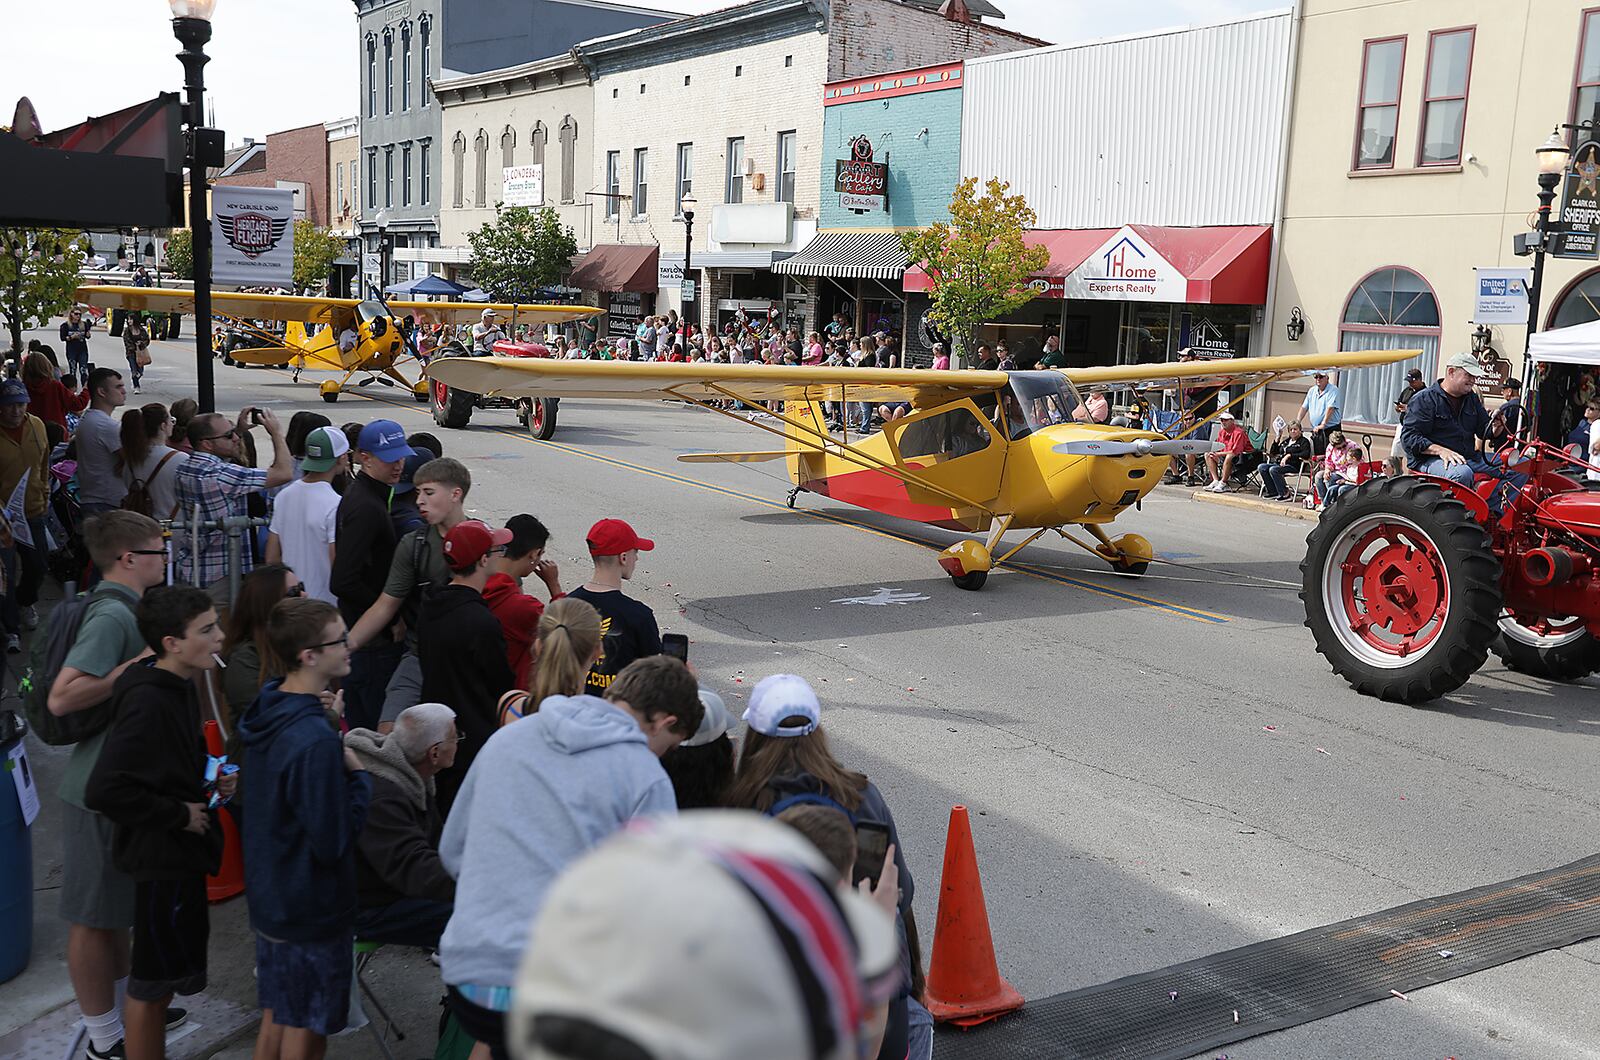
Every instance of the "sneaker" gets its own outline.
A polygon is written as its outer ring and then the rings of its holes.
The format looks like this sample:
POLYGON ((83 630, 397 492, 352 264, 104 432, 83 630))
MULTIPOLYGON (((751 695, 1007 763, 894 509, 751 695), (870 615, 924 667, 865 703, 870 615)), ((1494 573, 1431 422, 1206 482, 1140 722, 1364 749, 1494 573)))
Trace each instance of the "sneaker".
POLYGON ((1209 492, 1219 493, 1223 491, 1224 485, 1221 480, 1215 479, 1202 488, 1209 492))
POLYGON ((36 607, 31 605, 21 609, 20 614, 20 621, 24 630, 31 631, 37 629, 39 623, 39 619, 36 607))
POLYGON ((187 1010, 180 1007, 169 1006, 166 1011, 165 1022, 165 1030, 169 1032, 185 1023, 188 1016, 187 1010))
POLYGON ((20 654, 21 649, 20 638, 18 634, 12 633, 7 635, 6 650, 7 654, 20 654))
POLYGON ((112 1046, 103 1051, 96 1048, 91 1040, 86 1047, 86 1055, 89 1060, 126 1060, 125 1046, 123 1039, 119 1039, 112 1046))

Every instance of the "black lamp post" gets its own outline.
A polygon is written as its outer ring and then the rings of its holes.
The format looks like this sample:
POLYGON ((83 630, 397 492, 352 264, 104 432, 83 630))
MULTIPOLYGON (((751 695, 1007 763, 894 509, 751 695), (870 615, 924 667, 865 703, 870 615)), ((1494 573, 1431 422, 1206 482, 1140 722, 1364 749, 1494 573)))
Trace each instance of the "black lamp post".
POLYGON ((1533 335, 1537 330, 1545 258, 1550 249, 1550 215, 1557 188, 1566 170, 1570 153, 1560 128, 1556 128, 1549 139, 1536 150, 1539 192, 1538 225, 1538 238, 1534 248, 1534 259, 1532 280, 1529 290, 1529 310, 1523 374, 1525 380, 1528 376, 1530 367, 1528 353, 1533 335))
POLYGON ((187 138, 185 163, 189 171, 189 220, 192 238, 197 386, 196 398, 201 412, 215 412, 211 341, 212 335, 211 291, 212 237, 209 215, 207 165, 221 163, 221 135, 204 127, 203 95, 204 91, 203 67, 209 60, 203 49, 212 36, 211 18, 216 0, 169 0, 174 35, 183 47, 177 55, 185 70, 187 138))
MULTIPOLYGON (((679 210, 685 226, 685 255, 684 278, 685 283, 694 284, 692 268, 692 234, 697 200, 690 194, 680 199, 679 210)), ((689 324, 691 320, 698 321, 695 312, 697 298, 684 299, 683 309, 684 331, 684 355, 688 356, 689 338, 689 324)), ((698 294, 697 285, 694 293, 698 294)))
POLYGON ((380 264, 380 277, 378 287, 377 296, 380 300, 385 297, 387 287, 391 281, 391 275, 390 248, 387 233, 389 218, 388 210, 384 209, 379 212, 376 218, 378 233, 380 264))

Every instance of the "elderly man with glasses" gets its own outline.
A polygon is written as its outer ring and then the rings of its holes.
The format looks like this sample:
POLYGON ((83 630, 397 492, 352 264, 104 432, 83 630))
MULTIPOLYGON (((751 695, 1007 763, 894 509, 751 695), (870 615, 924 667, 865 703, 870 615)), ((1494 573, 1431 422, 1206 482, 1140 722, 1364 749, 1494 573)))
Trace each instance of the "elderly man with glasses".
POLYGON ((461 736, 454 710, 440 703, 422 703, 403 710, 388 735, 357 728, 346 734, 345 745, 373 779, 373 794, 364 826, 357 840, 357 889, 359 904, 355 925, 357 939, 435 948, 453 910, 456 883, 441 862, 437 849, 444 824, 435 791, 434 776, 453 766, 461 736))
MULTIPOLYGON (((247 516, 249 496, 287 483, 293 479, 292 459, 278 418, 269 410, 246 407, 233 424, 218 413, 199 414, 188 425, 188 439, 194 449, 188 460, 178 468, 175 484, 179 517, 189 527, 176 536, 176 579, 210 589, 228 578, 227 535, 221 524, 225 518, 247 516), (273 464, 266 470, 243 466, 244 436, 256 425, 265 429, 273 444, 273 464)), ((253 569, 253 558, 247 539, 240 551, 240 576, 253 569)))

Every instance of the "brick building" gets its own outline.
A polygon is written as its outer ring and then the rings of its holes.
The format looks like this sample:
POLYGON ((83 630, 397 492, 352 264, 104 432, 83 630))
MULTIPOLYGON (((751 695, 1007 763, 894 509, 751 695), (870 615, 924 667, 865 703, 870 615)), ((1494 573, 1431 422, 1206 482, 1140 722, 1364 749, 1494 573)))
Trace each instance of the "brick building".
POLYGON ((323 228, 329 225, 330 215, 328 191, 329 179, 327 128, 322 122, 267 135, 265 142, 251 144, 213 179, 214 184, 231 186, 292 188, 295 193, 295 218, 307 218, 323 228))

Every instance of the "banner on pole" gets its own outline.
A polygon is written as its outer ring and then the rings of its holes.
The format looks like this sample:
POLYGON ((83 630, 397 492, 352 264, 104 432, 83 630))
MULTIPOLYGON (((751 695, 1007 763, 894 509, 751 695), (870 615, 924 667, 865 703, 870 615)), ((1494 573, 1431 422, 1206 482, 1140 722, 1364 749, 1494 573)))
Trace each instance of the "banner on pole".
POLYGON ((1529 287, 1531 280, 1531 270, 1523 268, 1480 267, 1475 269, 1477 289, 1472 320, 1478 324, 1509 324, 1526 325, 1529 313, 1529 287))
POLYGON ((293 247, 294 189, 217 186, 212 191, 213 260, 212 281, 218 284, 293 289, 293 247))

